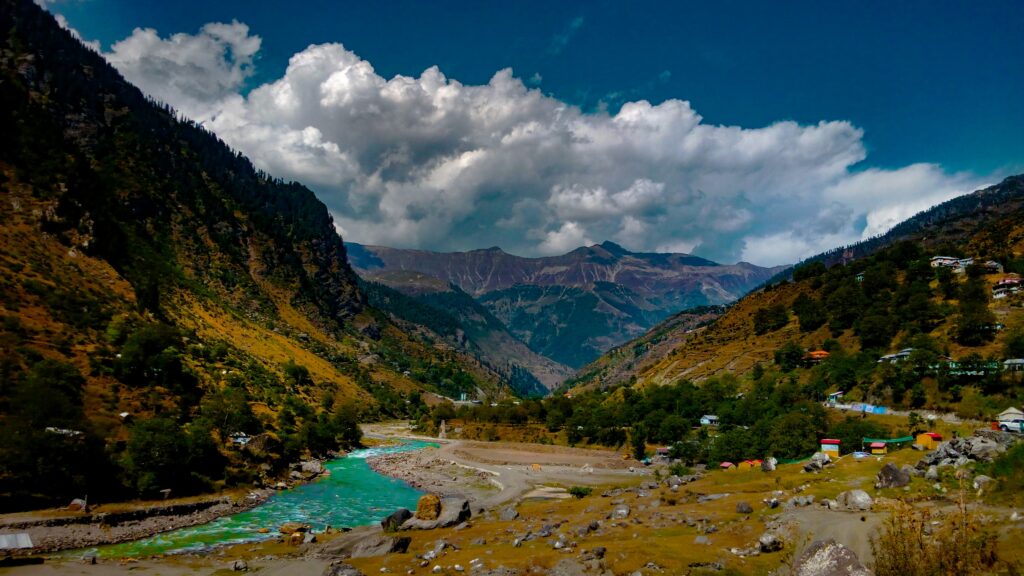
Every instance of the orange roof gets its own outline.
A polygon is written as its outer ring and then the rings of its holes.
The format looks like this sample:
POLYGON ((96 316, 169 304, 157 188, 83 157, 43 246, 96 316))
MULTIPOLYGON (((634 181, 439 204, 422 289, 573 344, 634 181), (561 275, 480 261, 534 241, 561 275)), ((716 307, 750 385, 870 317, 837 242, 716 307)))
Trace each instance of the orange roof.
POLYGON ((830 357, 830 352, 823 350, 816 350, 814 351, 810 351, 806 353, 805 357, 813 359, 824 359, 830 357))

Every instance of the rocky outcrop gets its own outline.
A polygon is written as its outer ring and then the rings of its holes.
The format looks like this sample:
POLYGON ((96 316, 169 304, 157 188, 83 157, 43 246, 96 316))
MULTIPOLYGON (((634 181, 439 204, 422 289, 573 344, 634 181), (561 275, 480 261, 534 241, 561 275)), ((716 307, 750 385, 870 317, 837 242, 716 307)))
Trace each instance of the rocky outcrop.
POLYGON ((792 568, 792 575, 797 576, 872 576, 871 572, 861 563, 854 552, 831 539, 813 541, 797 559, 792 568))
POLYGON ((1007 432, 988 430, 978 430, 971 436, 952 439, 939 445, 937 449, 925 455, 915 466, 919 469, 925 469, 933 465, 940 467, 951 466, 961 466, 971 461, 982 462, 987 462, 992 460, 1017 441, 1019 437, 1007 432))
POLYGON ((876 479, 875 488, 879 489, 888 488, 901 488, 908 485, 911 480, 911 476, 907 471, 897 467, 894 463, 890 462, 885 464, 879 472, 876 479))
POLYGON ((322 574, 322 576, 364 576, 364 574, 354 567, 349 564, 342 562, 334 563, 327 567, 322 574))
POLYGON ((751 514, 753 511, 753 509, 749 502, 741 501, 736 504, 736 512, 740 514, 751 514))

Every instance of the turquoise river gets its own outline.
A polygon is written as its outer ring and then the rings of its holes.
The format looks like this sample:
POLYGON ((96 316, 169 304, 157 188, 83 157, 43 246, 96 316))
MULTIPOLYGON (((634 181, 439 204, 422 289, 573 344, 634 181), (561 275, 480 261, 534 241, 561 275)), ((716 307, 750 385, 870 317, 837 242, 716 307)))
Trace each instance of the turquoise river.
POLYGON ((347 457, 324 463, 329 473, 314 482, 276 493, 264 503, 248 511, 220 518, 206 524, 174 530, 139 540, 96 548, 97 556, 111 558, 205 551, 215 546, 258 541, 276 537, 277 529, 283 522, 294 521, 310 524, 317 532, 327 527, 353 527, 379 521, 399 507, 414 508, 421 493, 402 481, 386 477, 371 470, 365 459, 374 455, 419 449, 429 444, 409 441, 398 445, 353 451, 347 457), (259 532, 260 528, 270 529, 270 534, 259 532))

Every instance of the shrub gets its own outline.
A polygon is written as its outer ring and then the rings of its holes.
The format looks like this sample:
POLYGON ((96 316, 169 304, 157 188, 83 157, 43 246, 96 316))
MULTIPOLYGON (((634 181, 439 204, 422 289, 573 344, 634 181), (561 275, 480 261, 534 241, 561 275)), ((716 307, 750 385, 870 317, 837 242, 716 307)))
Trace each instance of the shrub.
POLYGON ((569 488, 568 493, 578 499, 581 499, 588 496, 592 493, 592 487, 574 486, 569 488))
POLYGON ((977 516, 966 508, 965 491, 962 486, 959 507, 946 517, 934 515, 927 509, 914 507, 905 503, 898 503, 892 514, 884 523, 884 529, 878 537, 870 540, 875 560, 875 572, 877 576, 925 576, 964 575, 990 573, 998 560, 996 554, 996 536, 993 531, 981 524, 977 516))

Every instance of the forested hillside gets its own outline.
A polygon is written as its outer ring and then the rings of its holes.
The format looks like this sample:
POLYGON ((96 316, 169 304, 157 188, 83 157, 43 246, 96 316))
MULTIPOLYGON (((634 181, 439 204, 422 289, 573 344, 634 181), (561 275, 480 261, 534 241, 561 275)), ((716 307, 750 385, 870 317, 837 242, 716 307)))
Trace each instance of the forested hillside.
POLYGON ((29 0, 2 0, 0 8, 0 352, 0 509, 59 503, 88 494, 95 500, 154 495, 163 488, 182 494, 271 479, 292 461, 358 443, 357 419, 416 414, 422 407, 418 392, 425 388, 449 392, 494 390, 498 375, 464 355, 398 329, 384 314, 367 307, 327 209, 303 185, 277 180, 259 171, 206 130, 147 99, 94 52, 81 45, 46 12, 29 0))
POLYGON ((792 281, 781 280, 737 302, 716 322, 691 334, 683 343, 633 371, 611 372, 622 361, 613 356, 584 370, 579 380, 584 389, 634 382, 639 386, 670 384, 683 380, 699 381, 712 377, 776 369, 801 386, 809 399, 823 400, 826 393, 842 391, 848 401, 861 401, 898 408, 958 411, 967 417, 984 417, 1021 399, 1020 373, 1004 370, 1004 359, 1024 357, 1024 311, 1021 293, 998 288, 1015 284, 1024 267, 1024 178, 1016 175, 998 185, 947 203, 912 219, 918 224, 896 227, 914 232, 887 246, 873 241, 870 255, 829 266, 815 259, 795 269, 792 281), (973 259, 973 264, 960 267, 933 265, 932 256, 973 259), (903 350, 907 353, 879 361, 884 356, 903 350))

